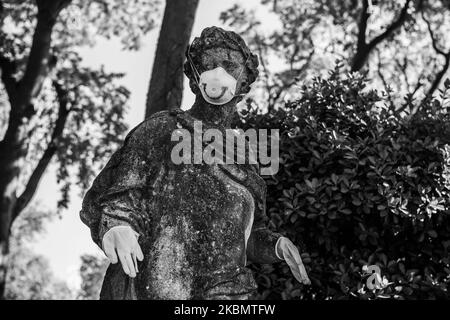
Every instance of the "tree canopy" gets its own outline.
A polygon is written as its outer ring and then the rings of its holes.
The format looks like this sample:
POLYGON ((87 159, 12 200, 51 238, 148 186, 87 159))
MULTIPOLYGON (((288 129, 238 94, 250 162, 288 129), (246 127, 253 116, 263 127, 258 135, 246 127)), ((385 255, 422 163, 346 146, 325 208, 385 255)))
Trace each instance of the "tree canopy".
MULTIPOLYGON (((139 49, 142 36, 154 27, 160 8, 160 0, 135 0, 131 1, 101 0, 96 1, 66 0, 32 0, 12 1, 0 1, 0 66, 1 70, 0 101, 1 126, 0 131, 0 251, 0 256, 7 256, 9 231, 13 222, 30 202, 44 173, 53 160, 57 166, 57 180, 61 187, 61 196, 58 202, 59 207, 68 206, 70 186, 75 182, 82 190, 88 186, 93 176, 116 148, 127 128, 124 118, 130 91, 119 83, 122 74, 108 72, 102 68, 94 69, 84 66, 78 49, 85 46, 93 46, 99 38, 119 38, 125 50, 139 49)), ((3 292, 6 269, 4 259, 0 259, 0 298, 3 292)))
POLYGON ((446 0, 431 1, 423 0, 389 1, 351 0, 341 1, 331 0, 309 1, 281 0, 261 0, 262 8, 248 10, 237 4, 221 14, 221 20, 244 36, 254 50, 259 54, 263 71, 256 96, 259 104, 266 107, 276 105, 297 92, 295 87, 299 81, 310 80, 315 75, 323 75, 338 59, 344 62, 349 70, 367 72, 372 86, 386 91, 392 99, 402 99, 406 93, 418 98, 434 94, 442 84, 449 67, 450 48, 445 38, 450 32, 450 3, 446 0), (261 11, 272 18, 262 21, 261 11))

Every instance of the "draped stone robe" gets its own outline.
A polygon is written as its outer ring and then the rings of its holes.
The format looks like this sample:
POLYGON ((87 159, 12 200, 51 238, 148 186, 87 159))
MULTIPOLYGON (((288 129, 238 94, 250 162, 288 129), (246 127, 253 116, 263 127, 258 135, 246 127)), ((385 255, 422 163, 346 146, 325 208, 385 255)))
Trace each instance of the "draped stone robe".
MULTIPOLYGON (((266 228, 265 196, 266 188, 264 180, 258 175, 256 167, 251 165, 238 165, 174 164, 170 157, 174 144, 171 140, 172 131, 181 127, 193 131, 193 117, 179 109, 174 111, 161 111, 147 119, 130 132, 121 148, 115 153, 96 179, 84 198, 80 215, 83 222, 89 226, 93 240, 101 247, 103 235, 113 226, 128 225, 140 234, 138 240, 144 254, 144 261, 138 262, 139 272, 136 278, 131 279, 124 273, 120 264, 110 265, 105 276, 100 299, 247 299, 257 288, 251 270, 245 267, 248 262, 269 263, 280 261, 275 254, 275 244, 281 235, 266 228)), ((203 123, 204 130, 209 127, 203 123)))

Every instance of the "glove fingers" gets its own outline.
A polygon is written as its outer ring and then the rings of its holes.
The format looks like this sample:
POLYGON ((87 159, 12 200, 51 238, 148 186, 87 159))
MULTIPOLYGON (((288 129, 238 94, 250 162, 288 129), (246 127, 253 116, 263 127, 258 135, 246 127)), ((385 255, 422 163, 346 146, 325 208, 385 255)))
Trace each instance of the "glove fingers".
POLYGON ((132 256, 133 263, 136 273, 138 273, 139 272, 138 267, 137 261, 136 258, 136 254, 134 251, 131 256, 132 256))
POLYGON ((128 264, 126 260, 126 255, 122 252, 120 251, 118 255, 124 272, 126 273, 124 274, 130 275, 131 272, 129 268, 128 264))
POLYGON ((310 281, 307 275, 307 273, 297 248, 296 247, 292 248, 292 246, 288 246, 288 251, 285 255, 285 260, 290 268, 292 273, 297 280, 301 283, 306 284, 310 284, 310 281))
POLYGON ((307 276, 306 270, 304 266, 303 262, 299 253, 297 249, 294 250, 294 254, 292 255, 295 261, 295 262, 299 268, 300 274, 301 274, 303 279, 307 279, 309 280, 307 276))
POLYGON ((291 260, 287 260, 287 261, 292 273, 296 279, 298 281, 303 284, 310 284, 310 281, 308 277, 305 269, 302 263, 300 266, 291 260))
POLYGON ((301 275, 297 268, 293 268, 292 270, 291 268, 292 273, 297 281, 301 283, 303 283, 304 280, 303 279, 301 276, 301 275))
POLYGON ((131 253, 125 255, 126 262, 130 271, 130 272, 129 276, 134 278, 136 276, 136 272, 133 261, 131 253))
POLYGON ((137 258, 139 261, 143 261, 144 257, 142 250, 139 244, 137 242, 136 254, 137 258))
MULTIPOLYGON (((293 257, 286 257, 287 259, 285 260, 289 267, 292 273, 296 278, 298 280, 300 276, 299 267, 297 263, 291 258, 293 257)), ((302 282, 302 280, 299 280, 299 282, 302 282)))
POLYGON ((296 246, 291 242, 287 246, 288 251, 291 257, 293 257, 293 258, 297 264, 298 264, 302 263, 299 252, 296 246))
POLYGON ((302 262, 299 266, 299 271, 301 275, 303 280, 303 284, 309 285, 310 283, 311 285, 311 282, 308 276, 305 268, 302 262))

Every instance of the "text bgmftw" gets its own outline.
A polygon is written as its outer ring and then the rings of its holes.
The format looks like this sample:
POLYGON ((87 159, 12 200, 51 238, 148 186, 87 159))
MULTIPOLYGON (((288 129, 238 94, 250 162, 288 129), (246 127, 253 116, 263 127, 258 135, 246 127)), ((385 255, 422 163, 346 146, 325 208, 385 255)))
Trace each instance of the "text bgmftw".
POLYGON ((171 154, 171 159, 174 164, 205 164, 209 165, 216 164, 251 164, 255 165, 259 163, 261 175, 273 175, 277 173, 279 169, 279 129, 270 129, 270 137, 267 129, 249 129, 245 131, 241 129, 225 129, 225 148, 226 152, 224 154, 224 139, 222 131, 218 129, 207 129, 203 131, 203 126, 201 121, 194 121, 194 129, 193 135, 189 130, 182 128, 176 129, 172 132, 171 141, 178 142, 172 149, 171 154))

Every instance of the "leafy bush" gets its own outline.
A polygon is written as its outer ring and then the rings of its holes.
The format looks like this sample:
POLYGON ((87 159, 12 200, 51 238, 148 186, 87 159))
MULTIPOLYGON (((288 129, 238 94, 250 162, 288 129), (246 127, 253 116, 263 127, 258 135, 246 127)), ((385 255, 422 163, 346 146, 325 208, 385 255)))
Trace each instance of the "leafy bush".
POLYGON ((318 78, 303 88, 300 100, 288 104, 284 110, 273 110, 265 114, 260 114, 249 107, 244 112, 240 127, 280 129, 280 170, 275 176, 265 178, 268 186, 267 207, 272 227, 287 236, 299 246, 312 283, 308 288, 297 283, 285 263, 253 266, 259 287, 259 299, 367 299, 387 297, 401 299, 421 299, 450 298, 448 289, 450 281, 450 223, 449 219, 450 199, 450 124, 445 105, 450 85, 448 79, 439 99, 426 99, 414 115, 396 112, 379 92, 367 89, 365 77, 355 74, 342 75, 338 66, 327 79, 318 78), (384 282, 371 291, 366 284, 367 277, 362 270, 371 265, 379 265, 384 282))

